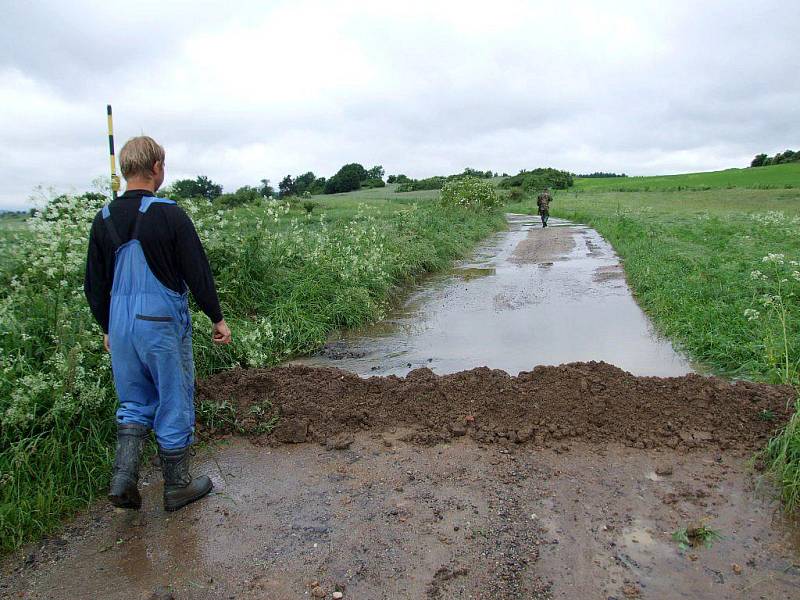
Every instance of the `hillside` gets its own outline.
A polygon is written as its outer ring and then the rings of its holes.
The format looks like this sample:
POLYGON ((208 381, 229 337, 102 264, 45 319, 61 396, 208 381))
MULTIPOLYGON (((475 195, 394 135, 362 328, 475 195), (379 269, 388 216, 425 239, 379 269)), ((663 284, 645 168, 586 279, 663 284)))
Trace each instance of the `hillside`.
POLYGON ((792 188, 800 187, 800 162, 771 166, 674 175, 615 178, 576 178, 574 190, 579 191, 679 191, 683 189, 696 190, 734 188, 759 189, 792 188))

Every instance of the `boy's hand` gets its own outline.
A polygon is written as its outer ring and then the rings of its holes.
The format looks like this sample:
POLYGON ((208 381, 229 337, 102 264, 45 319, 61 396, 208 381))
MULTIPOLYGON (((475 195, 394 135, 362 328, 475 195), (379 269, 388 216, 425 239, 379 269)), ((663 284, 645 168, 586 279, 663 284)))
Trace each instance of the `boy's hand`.
POLYGON ((109 335, 104 333, 103 338, 103 344, 106 351, 110 353, 110 348, 109 335))
POLYGON ((232 336, 231 332, 224 319, 213 325, 212 334, 212 341, 217 344, 231 344, 232 336))

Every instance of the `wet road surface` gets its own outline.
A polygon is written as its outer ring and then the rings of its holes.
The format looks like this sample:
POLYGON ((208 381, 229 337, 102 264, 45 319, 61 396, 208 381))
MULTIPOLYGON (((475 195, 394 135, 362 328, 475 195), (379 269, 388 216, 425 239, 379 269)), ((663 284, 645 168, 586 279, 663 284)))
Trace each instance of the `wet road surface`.
POLYGON ((146 475, 142 511, 125 511, 100 503, 67 527, 65 532, 4 562, 0 597, 35 599, 257 599, 280 600, 312 598, 316 582, 329 600, 335 590, 352 599, 599 599, 796 599, 800 590, 800 562, 797 535, 784 523, 773 502, 754 493, 744 456, 701 451, 689 453, 644 451, 612 444, 602 446, 579 443, 535 450, 527 446, 483 446, 465 437, 429 448, 403 442, 401 430, 377 435, 361 434, 345 449, 328 451, 313 443, 269 449, 236 439, 207 453, 202 468, 212 476, 216 487, 211 496, 175 514, 161 511, 158 472, 146 475), (701 519, 723 536, 710 547, 680 550, 671 533, 701 519))
POLYGON ((422 282, 385 320, 375 325, 335 336, 320 354, 292 362, 315 366, 334 366, 362 375, 404 375, 412 369, 424 366, 441 375, 480 366, 503 369, 513 375, 537 365, 555 365, 575 361, 604 360, 636 375, 675 376, 693 371, 689 361, 674 351, 670 343, 654 333, 651 324, 633 298, 613 248, 593 229, 553 219, 549 228, 543 230, 536 216, 508 215, 509 230, 491 236, 468 261, 460 262, 451 273, 433 276, 422 282))

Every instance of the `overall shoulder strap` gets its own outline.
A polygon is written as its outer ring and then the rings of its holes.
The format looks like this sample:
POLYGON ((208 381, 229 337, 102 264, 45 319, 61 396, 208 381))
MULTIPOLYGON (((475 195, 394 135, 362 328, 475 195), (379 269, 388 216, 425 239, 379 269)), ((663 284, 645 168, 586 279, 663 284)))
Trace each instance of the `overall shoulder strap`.
POLYGON ((121 245, 121 240, 111 218, 109 206, 107 203, 103 207, 101 212, 106 229, 110 237, 115 250, 121 245))
POLYGON ((173 205, 177 202, 167 198, 161 198, 149 196, 145 196, 141 198, 140 205, 135 224, 132 239, 138 239, 140 224, 143 216, 148 210, 152 204, 159 203, 173 205))

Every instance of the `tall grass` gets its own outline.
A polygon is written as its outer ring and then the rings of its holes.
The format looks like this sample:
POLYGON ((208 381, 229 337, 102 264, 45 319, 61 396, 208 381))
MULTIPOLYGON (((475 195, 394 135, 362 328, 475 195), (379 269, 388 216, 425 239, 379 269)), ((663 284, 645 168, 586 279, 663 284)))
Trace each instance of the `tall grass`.
MULTIPOLYGON (((236 365, 249 366, 271 365, 319 347, 333 328, 350 327, 379 318, 392 291, 417 274, 442 268, 505 222, 499 212, 448 209, 435 202, 414 203, 409 199, 396 202, 329 199, 308 215, 302 207, 273 202, 217 213, 206 204, 186 203, 207 249, 218 284, 223 309, 234 334, 234 344, 223 349, 210 343, 210 322, 193 307, 196 364, 199 377, 236 365)), ((102 201, 64 196, 53 200, 28 223, 28 229, 10 235, 13 253, 0 269, 0 548, 7 551, 57 526, 62 518, 90 502, 108 483, 113 446, 115 401, 108 357, 102 350, 100 330, 93 322, 83 297, 82 282, 88 227, 102 201)))
POLYGON ((768 471, 779 487, 781 499, 789 512, 794 512, 800 509, 800 399, 795 404, 794 413, 787 424, 776 436, 772 438, 763 452, 762 456, 766 462, 768 471))

